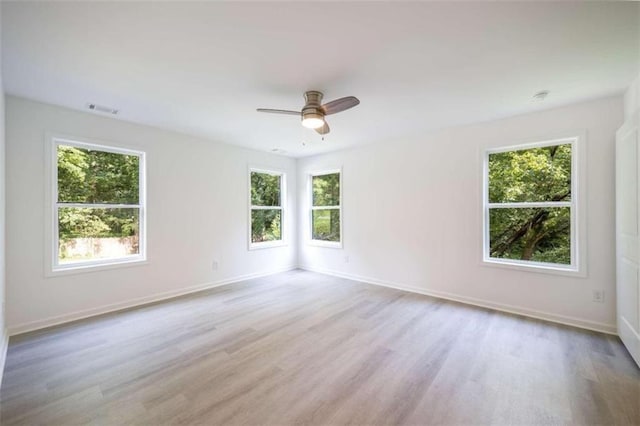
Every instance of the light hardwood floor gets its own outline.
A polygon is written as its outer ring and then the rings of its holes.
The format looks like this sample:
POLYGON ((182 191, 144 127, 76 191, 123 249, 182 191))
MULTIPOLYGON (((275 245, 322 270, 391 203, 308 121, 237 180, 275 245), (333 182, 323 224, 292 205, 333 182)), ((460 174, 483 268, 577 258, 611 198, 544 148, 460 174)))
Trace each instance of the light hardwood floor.
POLYGON ((239 283, 177 299, 11 338, 0 398, 1 424, 147 424, 272 424, 383 424, 640 424, 640 371, 616 337, 303 271, 295 271, 239 283))

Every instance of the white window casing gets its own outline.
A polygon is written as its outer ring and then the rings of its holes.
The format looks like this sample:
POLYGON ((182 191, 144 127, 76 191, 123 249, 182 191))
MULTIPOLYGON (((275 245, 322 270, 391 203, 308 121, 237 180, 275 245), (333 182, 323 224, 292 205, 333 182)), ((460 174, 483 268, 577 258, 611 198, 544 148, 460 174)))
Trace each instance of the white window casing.
POLYGON ((146 250, 146 175, 145 152, 119 147, 103 142, 89 142, 82 138, 72 138, 47 135, 45 139, 45 147, 47 162, 48 189, 46 196, 47 215, 50 219, 46 223, 45 262, 45 276, 53 276, 62 274, 88 272, 96 270, 109 269, 146 263, 147 259, 146 250), (62 202, 58 201, 58 160, 57 155, 59 146, 66 146, 138 157, 139 171, 139 184, 138 203, 134 204, 90 203, 62 202), (59 248, 59 218, 58 213, 61 208, 76 208, 111 209, 116 208, 137 209, 138 215, 138 253, 119 257, 81 260, 64 263, 60 263, 59 248))
POLYGON ((488 149, 484 151, 483 160, 483 188, 482 195, 483 213, 482 260, 485 265, 494 266, 564 275, 586 276, 586 246, 585 241, 586 237, 584 180, 585 182, 584 169, 585 165, 583 141, 584 136, 572 136, 512 146, 488 149), (493 203, 489 202, 489 156, 496 153, 525 150, 535 148, 571 144, 571 201, 519 202, 513 202, 493 203), (491 209, 510 208, 558 208, 565 207, 570 208, 570 229, 571 261, 569 265, 492 257, 490 255, 490 213, 491 209))
POLYGON ((343 181, 341 168, 337 168, 335 169, 329 169, 313 172, 309 174, 308 185, 309 203, 310 207, 309 212, 309 224, 308 237, 307 241, 309 245, 331 248, 343 248, 343 216, 342 212, 343 200, 343 181), (328 206, 317 206, 313 205, 313 178, 319 176, 329 175, 332 174, 339 174, 339 198, 338 205, 328 206), (313 236, 313 212, 316 210, 337 210, 339 213, 339 233, 340 237, 339 241, 329 241, 314 239, 313 236))
POLYGON ((248 170, 248 249, 251 250, 286 246, 287 242, 285 230, 285 220, 287 220, 286 203, 286 173, 283 171, 266 168, 250 166, 248 170), (256 242, 252 242, 252 210, 279 210, 281 219, 280 240, 256 242), (251 177, 252 173, 258 173, 271 175, 280 177, 280 206, 260 206, 252 204, 252 184, 251 177))

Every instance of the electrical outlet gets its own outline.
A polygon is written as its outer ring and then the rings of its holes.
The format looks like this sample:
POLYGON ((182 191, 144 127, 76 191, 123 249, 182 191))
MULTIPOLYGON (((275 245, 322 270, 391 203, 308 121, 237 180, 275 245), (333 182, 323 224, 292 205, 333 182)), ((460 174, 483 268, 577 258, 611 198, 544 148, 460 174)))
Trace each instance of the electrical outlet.
POLYGON ((603 303, 604 301, 604 290, 593 290, 592 293, 593 302, 603 303))
POLYGON ((349 263, 349 256, 345 256, 344 259, 344 263, 349 263))
POLYGON ((212 263, 212 269, 215 270, 213 271, 218 270, 219 264, 220 263, 216 260, 213 260, 212 263))

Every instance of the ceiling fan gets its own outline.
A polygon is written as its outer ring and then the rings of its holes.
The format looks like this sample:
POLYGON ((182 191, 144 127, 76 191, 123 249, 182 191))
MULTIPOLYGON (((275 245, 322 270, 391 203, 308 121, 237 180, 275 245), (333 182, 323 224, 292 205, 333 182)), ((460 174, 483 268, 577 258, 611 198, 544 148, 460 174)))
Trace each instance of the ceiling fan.
POLYGON ((351 96, 340 98, 324 104, 321 104, 323 93, 316 91, 308 91, 304 93, 305 104, 301 111, 295 111, 287 110, 258 108, 257 111, 262 112, 293 115, 297 115, 301 117, 303 126, 309 128, 313 129, 318 133, 322 135, 329 133, 330 129, 325 119, 325 116, 340 112, 356 106, 361 102, 356 97, 351 96))

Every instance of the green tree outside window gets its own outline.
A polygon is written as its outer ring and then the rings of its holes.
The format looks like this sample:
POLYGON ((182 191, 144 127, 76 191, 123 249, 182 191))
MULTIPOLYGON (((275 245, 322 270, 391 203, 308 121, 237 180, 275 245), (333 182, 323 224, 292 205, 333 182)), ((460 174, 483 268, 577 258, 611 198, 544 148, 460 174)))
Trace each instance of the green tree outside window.
POLYGON ((564 265, 570 265, 572 257, 571 239, 572 163, 572 144, 566 143, 504 152, 490 153, 488 157, 488 200, 489 254, 491 258, 504 259, 564 265))
POLYGON ((312 240, 331 242, 341 242, 341 237, 340 233, 341 229, 340 223, 341 217, 340 194, 340 172, 312 176, 312 210, 311 214, 312 232, 312 240))
POLYGON ((251 243, 262 243, 267 242, 282 241, 282 231, 283 219, 282 204, 283 182, 283 175, 279 173, 254 171, 250 171, 251 211, 251 243))
POLYGON ((57 143, 56 147, 57 165, 57 198, 56 202, 58 238, 58 264, 64 264, 140 254, 140 156, 99 150, 86 147, 57 143))

